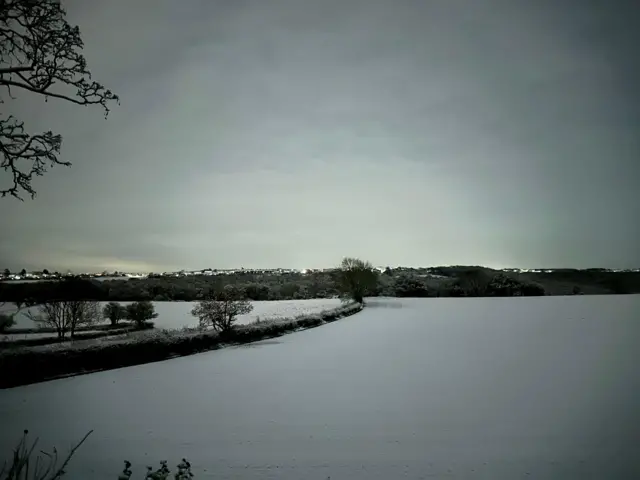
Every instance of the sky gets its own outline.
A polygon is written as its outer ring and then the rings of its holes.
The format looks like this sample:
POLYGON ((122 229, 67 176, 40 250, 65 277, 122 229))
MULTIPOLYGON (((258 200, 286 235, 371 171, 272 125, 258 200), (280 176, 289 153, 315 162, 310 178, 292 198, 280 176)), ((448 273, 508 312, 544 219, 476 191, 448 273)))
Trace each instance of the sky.
MULTIPOLYGON (((55 168, 35 180, 36 200, 0 199, 0 268, 71 271, 166 271, 211 268, 317 268, 337 265, 344 256, 356 256, 381 266, 485 265, 491 267, 638 268, 640 263, 640 9, 634 0, 536 0, 180 0, 111 0, 107 2, 67 1, 68 20, 81 27, 87 61, 94 78, 118 94, 121 100, 106 121, 99 107, 86 108, 21 92, 1 107, 24 120, 32 133, 52 129, 64 136, 61 158, 74 166, 55 168)), ((8 179, 0 170, 0 185, 8 179)))

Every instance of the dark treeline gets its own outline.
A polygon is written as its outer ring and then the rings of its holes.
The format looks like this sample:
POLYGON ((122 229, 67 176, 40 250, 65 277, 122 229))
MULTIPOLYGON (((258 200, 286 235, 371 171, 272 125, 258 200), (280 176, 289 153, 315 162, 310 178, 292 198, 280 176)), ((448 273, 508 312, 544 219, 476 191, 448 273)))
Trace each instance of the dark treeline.
MULTIPOLYGON (((60 281, 17 283, 0 281, 0 301, 21 302, 25 305, 60 299, 86 299, 102 301, 195 301, 212 291, 221 291, 227 285, 233 285, 241 289, 249 300, 285 300, 335 297, 341 295, 336 280, 336 271, 305 273, 263 273, 239 272, 232 274, 209 276, 186 276, 178 277, 160 276, 138 279, 100 281, 76 277, 60 281)), ((409 297, 439 297, 541 295, 603 294, 640 293, 640 272, 608 272, 596 269, 586 270, 560 270, 549 273, 505 273, 482 267, 453 266, 424 269, 405 268, 387 269, 378 276, 377 286, 369 293, 373 296, 409 297)))

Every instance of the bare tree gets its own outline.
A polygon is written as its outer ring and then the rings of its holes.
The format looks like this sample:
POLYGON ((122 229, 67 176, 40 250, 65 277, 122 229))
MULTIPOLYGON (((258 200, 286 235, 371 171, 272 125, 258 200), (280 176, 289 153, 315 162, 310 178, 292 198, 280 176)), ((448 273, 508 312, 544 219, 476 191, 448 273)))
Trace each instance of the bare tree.
POLYGON ((39 305, 37 314, 27 310, 25 315, 37 325, 40 327, 48 327, 55 328, 59 339, 64 339, 70 328, 68 316, 62 302, 52 302, 39 305))
MULTIPOLYGON (((28 92, 45 96, 45 102, 50 96, 80 105, 102 105, 106 117, 109 112, 108 102, 119 100, 116 95, 99 83, 92 80, 85 57, 80 53, 84 46, 78 26, 71 26, 66 20, 66 13, 59 0, 0 0, 0 87, 4 87, 4 96, 13 99, 16 91, 28 92)), ((13 116, 0 117, 0 168, 13 177, 10 185, 0 187, 0 197, 10 195, 22 201, 21 192, 25 192, 34 198, 36 194, 31 185, 34 176, 42 176, 48 168, 57 165, 71 166, 59 158, 62 137, 50 131, 32 135, 25 131, 24 123, 13 116)), ((0 103, 5 103, 5 99, 0 95, 0 103)))
POLYGON ((57 301, 47 302, 40 305, 37 313, 27 312, 26 314, 33 322, 42 327, 46 327, 55 328, 59 338, 64 339, 68 332, 72 338, 78 327, 85 325, 91 325, 98 322, 101 318, 101 314, 98 301, 90 301, 80 300, 78 301, 57 301))
POLYGON ((68 301, 66 302, 70 319, 70 333, 72 338, 75 334, 77 327, 93 325, 100 322, 102 319, 99 302, 95 301, 87 301, 82 300, 78 301, 68 301))
POLYGON ((211 293, 203 300, 199 302, 191 311, 192 315, 199 318, 199 323, 201 328, 212 326, 215 331, 220 332, 227 332, 232 330, 238 315, 249 314, 253 309, 253 305, 245 298, 244 298, 239 290, 231 286, 227 286, 222 292, 211 293))

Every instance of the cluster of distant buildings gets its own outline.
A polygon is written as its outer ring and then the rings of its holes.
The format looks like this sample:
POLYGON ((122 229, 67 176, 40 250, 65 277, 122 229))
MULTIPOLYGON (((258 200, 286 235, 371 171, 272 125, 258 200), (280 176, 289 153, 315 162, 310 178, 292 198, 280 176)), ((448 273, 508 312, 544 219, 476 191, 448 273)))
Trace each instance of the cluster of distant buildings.
POLYGON ((70 276, 78 275, 82 277, 101 279, 116 279, 120 278, 124 279, 137 278, 162 277, 212 276, 221 275, 230 275, 239 273, 254 274, 278 274, 299 273, 306 274, 325 271, 330 269, 286 269, 282 268, 270 269, 209 269, 200 270, 156 273, 152 272, 146 273, 131 273, 115 271, 111 272, 105 271, 101 273, 90 272, 75 274, 70 272, 64 273, 43 271, 29 272, 24 271, 17 273, 12 273, 7 270, 0 277, 5 280, 23 281, 36 280, 53 280, 70 276))
MULTIPOLYGON (((166 277, 206 276, 229 275, 241 273, 252 274, 272 274, 270 275, 297 273, 308 274, 329 271, 336 268, 322 269, 286 269, 282 268, 270 269, 213 269, 209 268, 201 270, 155 273, 129 273, 116 271, 112 272, 92 273, 91 272, 76 274, 70 272, 64 273, 44 271, 27 272, 23 270, 18 273, 13 273, 6 269, 0 276, 0 280, 15 281, 53 280, 76 275, 88 278, 105 279, 128 279, 133 278, 166 277)), ((503 268, 503 272, 526 273, 551 273, 560 269, 535 269, 503 268)), ((640 272, 640 269, 589 269, 605 272, 640 272)), ((387 267, 373 267, 380 272, 384 272, 387 267)))

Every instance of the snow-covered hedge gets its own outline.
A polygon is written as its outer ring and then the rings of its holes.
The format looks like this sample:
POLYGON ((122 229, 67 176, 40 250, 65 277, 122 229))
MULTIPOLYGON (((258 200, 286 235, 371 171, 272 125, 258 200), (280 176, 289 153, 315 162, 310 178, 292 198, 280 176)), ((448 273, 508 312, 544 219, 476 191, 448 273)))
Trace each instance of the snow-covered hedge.
POLYGON ((351 303, 337 308, 310 315, 293 318, 262 321, 247 325, 239 325, 227 334, 219 334, 211 330, 201 331, 194 329, 170 330, 154 330, 132 333, 85 342, 29 347, 13 350, 0 351, 0 388, 4 388, 38 382, 59 377, 142 364, 219 348, 225 345, 247 343, 321 325, 358 312, 363 308, 359 303, 351 303))

